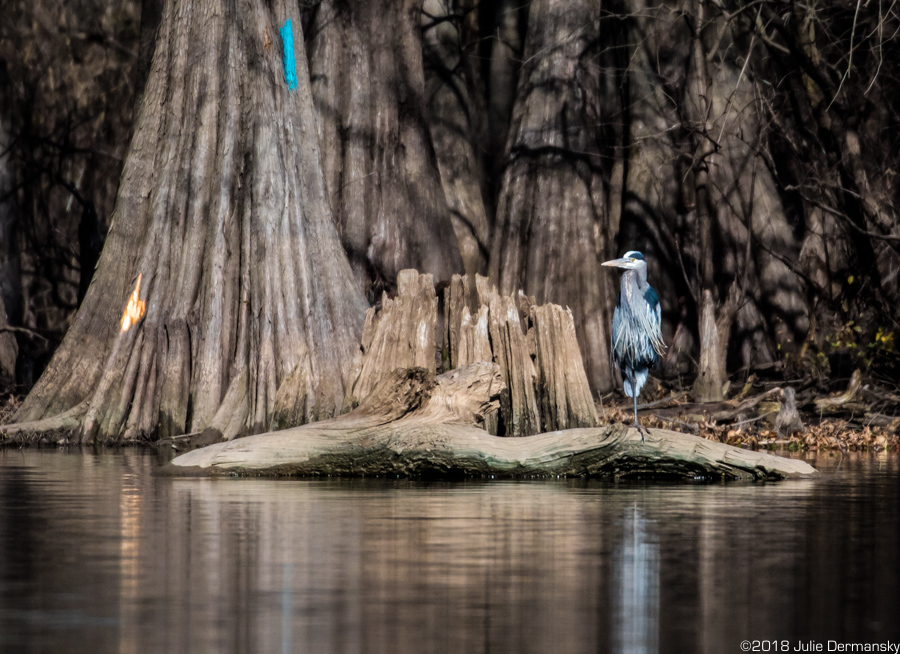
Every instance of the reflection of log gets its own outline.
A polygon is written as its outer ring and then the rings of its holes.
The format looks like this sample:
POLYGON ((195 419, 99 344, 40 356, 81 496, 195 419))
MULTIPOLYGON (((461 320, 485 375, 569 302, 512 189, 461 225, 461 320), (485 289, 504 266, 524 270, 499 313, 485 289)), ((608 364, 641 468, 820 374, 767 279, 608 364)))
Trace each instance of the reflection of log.
POLYGON ((435 377, 421 367, 394 371, 352 412, 340 417, 272 433, 251 436, 191 451, 172 460, 163 471, 168 474, 375 475, 568 476, 672 476, 682 478, 776 478, 815 474, 815 470, 802 461, 741 449, 666 430, 652 430, 643 444, 637 431, 620 425, 559 431, 521 438, 496 438, 475 426, 496 407, 503 384, 496 364, 479 363, 435 377))

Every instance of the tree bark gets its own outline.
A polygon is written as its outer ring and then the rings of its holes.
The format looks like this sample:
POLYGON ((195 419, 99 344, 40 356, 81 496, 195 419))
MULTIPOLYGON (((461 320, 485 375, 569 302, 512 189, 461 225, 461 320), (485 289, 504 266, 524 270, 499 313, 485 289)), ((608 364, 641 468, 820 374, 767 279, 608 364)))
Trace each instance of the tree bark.
POLYGON ((534 352, 537 377, 538 396, 540 400, 543 432, 579 427, 592 427, 598 425, 598 418, 579 350, 571 311, 554 304, 530 307, 530 320, 533 331, 532 348, 534 352))
POLYGON ((494 357, 502 372, 506 388, 500 395, 501 430, 504 435, 516 437, 526 436, 542 432, 540 406, 536 396, 537 371, 531 357, 526 337, 522 330, 519 312, 513 297, 500 295, 494 290, 487 300, 489 309, 489 329, 494 357))
POLYGON ((10 150, 12 139, 9 129, 10 106, 9 95, 11 84, 4 61, 0 60, 0 392, 4 391, 16 383, 16 363, 18 356, 18 345, 14 333, 2 330, 9 326, 10 314, 14 312, 21 298, 21 280, 19 266, 17 234, 18 213, 17 213, 15 173, 10 150))
POLYGON ((693 394, 697 402, 717 402, 724 399, 728 380, 727 371, 727 358, 730 331, 736 314, 738 301, 737 286, 733 284, 732 292, 723 304, 716 303, 710 290, 704 288, 700 311, 700 359, 696 378, 693 388, 693 394))
POLYGON ((502 383, 496 364, 479 363, 435 377, 421 369, 399 370, 383 381, 355 411, 338 418, 275 433, 257 435, 229 443, 216 444, 178 456, 163 469, 163 475, 296 475, 534 477, 578 476, 611 478, 657 476, 687 479, 773 479, 816 474, 815 470, 803 461, 742 449, 666 430, 653 430, 643 443, 636 429, 618 425, 560 431, 521 438, 498 438, 477 427, 497 402, 502 383))
POLYGON ((494 4, 495 16, 491 24, 497 27, 490 32, 491 40, 489 70, 489 83, 487 88, 488 132, 487 144, 488 148, 488 169, 492 187, 496 187, 501 179, 507 162, 507 142, 510 135, 510 124, 513 108, 516 98, 516 90, 522 61, 528 5, 512 0, 499 0, 494 4))
POLYGON ((401 269, 412 268, 432 274, 437 282, 449 281, 452 274, 463 271, 463 262, 453 229, 426 120, 426 106, 420 25, 422 1, 354 0, 346 1, 324 0, 316 13, 310 47, 310 64, 326 184, 344 246, 358 282, 372 300, 393 283, 401 269))
POLYGON ((240 424, 239 433, 262 432, 276 421, 276 408, 300 422, 333 416, 340 410, 345 390, 345 375, 356 349, 365 306, 334 227, 322 174, 298 8, 296 1, 168 0, 163 11, 151 69, 122 176, 111 229, 92 284, 61 347, 16 416, 16 421, 36 421, 69 411, 83 412, 80 435, 82 442, 149 439, 203 430, 211 425, 240 424), (119 330, 119 317, 139 272, 142 276, 141 297, 146 303, 146 318, 126 332, 119 330), (298 87, 292 91, 286 85, 280 28, 292 18, 298 87))
POLYGON ((453 275, 450 284, 444 291, 444 332, 443 357, 446 369, 460 368, 475 362, 492 360, 492 356, 488 324, 488 307, 480 302, 476 288, 476 279, 483 280, 481 276, 453 275))
POLYGON ((472 275, 486 273, 491 226, 489 222, 482 193, 482 162, 475 149, 480 130, 477 123, 480 105, 475 80, 471 79, 462 39, 464 31, 455 17, 462 14, 463 8, 448 0, 425 0, 423 11, 424 49, 427 118, 430 134, 435 150, 441 181, 466 273, 472 275))
POLYGON ((141 0, 140 33, 138 59, 135 73, 136 77, 135 106, 139 108, 150 72, 164 6, 164 0, 141 0))
POLYGON ((600 5, 592 0, 538 0, 531 5, 525 51, 525 64, 520 72, 517 96, 511 124, 507 163, 501 187, 490 266, 490 278, 497 283, 502 295, 511 295, 520 289, 540 302, 552 302, 572 308, 576 330, 586 364, 588 378, 595 392, 611 388, 608 328, 612 306, 611 280, 601 274, 600 257, 608 258, 611 251, 608 220, 608 206, 601 163, 601 71, 595 61, 600 48, 600 5))

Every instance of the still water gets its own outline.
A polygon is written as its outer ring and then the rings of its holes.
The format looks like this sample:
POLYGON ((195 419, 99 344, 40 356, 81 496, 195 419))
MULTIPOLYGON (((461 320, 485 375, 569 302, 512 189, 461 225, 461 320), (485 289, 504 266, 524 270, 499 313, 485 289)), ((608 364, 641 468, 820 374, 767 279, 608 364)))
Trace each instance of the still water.
POLYGON ((878 643, 900 641, 900 460, 897 455, 821 456, 810 461, 824 472, 816 481, 729 484, 605 483, 574 480, 530 482, 423 482, 372 480, 167 479, 153 476, 155 455, 134 450, 100 453, 0 449, 0 652, 245 653, 292 652, 478 653, 485 652, 740 652, 741 640, 789 639, 791 648, 810 641, 878 643))

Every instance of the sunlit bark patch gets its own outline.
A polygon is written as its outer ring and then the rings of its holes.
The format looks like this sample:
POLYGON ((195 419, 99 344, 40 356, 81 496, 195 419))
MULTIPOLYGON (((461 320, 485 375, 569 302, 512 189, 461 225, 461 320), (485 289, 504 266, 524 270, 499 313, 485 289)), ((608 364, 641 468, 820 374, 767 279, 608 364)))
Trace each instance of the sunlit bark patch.
POLYGON ((145 313, 145 301, 140 299, 140 294, 141 274, 139 273, 137 279, 135 288, 133 292, 130 296, 121 319, 121 332, 127 332, 133 324, 134 325, 142 319, 145 313))

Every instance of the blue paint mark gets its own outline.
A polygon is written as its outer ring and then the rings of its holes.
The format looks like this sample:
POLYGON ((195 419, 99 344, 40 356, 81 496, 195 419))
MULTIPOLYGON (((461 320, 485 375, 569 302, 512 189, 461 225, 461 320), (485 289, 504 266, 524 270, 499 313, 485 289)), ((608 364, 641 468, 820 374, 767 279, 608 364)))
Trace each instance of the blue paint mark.
POLYGON ((291 19, 288 19, 280 31, 283 44, 283 54, 284 74, 285 80, 290 90, 296 89, 297 85, 296 65, 293 42, 292 27, 291 19))

